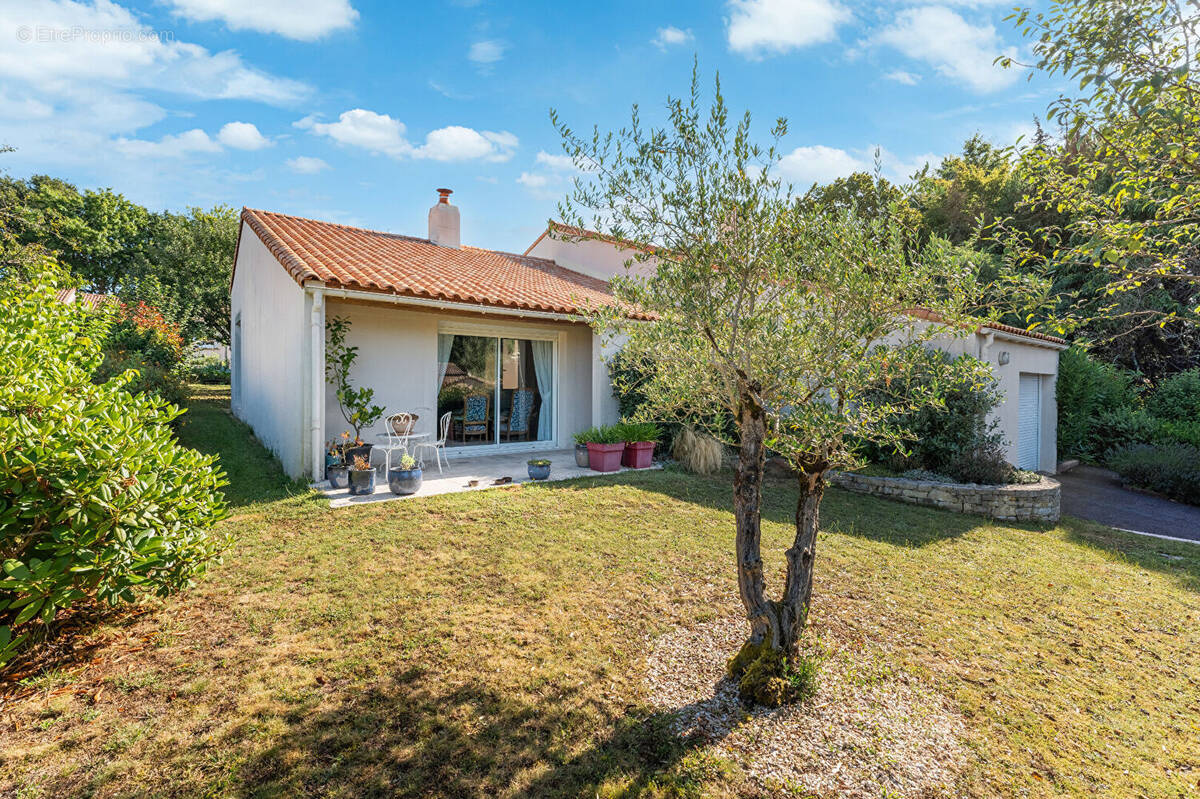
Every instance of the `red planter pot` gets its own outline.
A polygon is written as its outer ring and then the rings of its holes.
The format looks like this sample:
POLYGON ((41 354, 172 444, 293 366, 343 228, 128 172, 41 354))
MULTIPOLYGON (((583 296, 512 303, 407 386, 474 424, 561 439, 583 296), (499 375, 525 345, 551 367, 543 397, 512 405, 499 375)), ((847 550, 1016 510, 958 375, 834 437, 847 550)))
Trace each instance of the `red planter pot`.
POLYGON ((587 443, 590 469, 600 472, 610 472, 617 471, 620 467, 625 445, 624 443, 607 444, 587 443))
POLYGON ((621 462, 624 466, 641 469, 652 465, 652 457, 656 442, 627 442, 625 446, 621 462))

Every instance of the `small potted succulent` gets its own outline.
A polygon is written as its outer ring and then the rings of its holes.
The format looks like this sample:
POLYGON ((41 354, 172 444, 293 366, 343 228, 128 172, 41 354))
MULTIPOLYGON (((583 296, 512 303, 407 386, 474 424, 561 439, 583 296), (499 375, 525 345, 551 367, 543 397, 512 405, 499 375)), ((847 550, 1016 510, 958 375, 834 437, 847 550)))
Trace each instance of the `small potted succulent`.
POLYGON ((551 469, 551 461, 548 459, 532 459, 527 461, 528 475, 531 480, 544 480, 548 479, 551 469))
POLYGON ((631 422, 623 422, 617 426, 625 443, 621 462, 624 466, 634 468, 646 468, 652 465, 653 451, 661 433, 657 425, 650 422, 637 423, 631 422))
POLYGON ((354 458, 352 468, 348 470, 349 486, 349 493, 356 496, 369 495, 375 491, 376 471, 369 463, 366 457, 359 455, 354 458))
POLYGON ((348 487, 348 467, 343 454, 343 447, 335 441, 329 444, 326 451, 326 477, 334 489, 344 489, 348 487))
POLYGON ((590 429, 574 434, 575 448, 574 452, 576 465, 580 468, 589 468, 588 438, 596 428, 590 428, 590 429))
POLYGON ((624 440, 617 426, 613 425, 593 428, 581 434, 584 438, 588 451, 589 466, 592 470, 602 472, 611 472, 619 470, 621 459, 625 446, 624 440))
POLYGON ((423 480, 423 471, 421 463, 414 459, 412 455, 405 453, 401 458, 398 466, 391 467, 388 472, 388 484, 392 493, 399 495, 408 495, 415 494, 421 488, 423 480))

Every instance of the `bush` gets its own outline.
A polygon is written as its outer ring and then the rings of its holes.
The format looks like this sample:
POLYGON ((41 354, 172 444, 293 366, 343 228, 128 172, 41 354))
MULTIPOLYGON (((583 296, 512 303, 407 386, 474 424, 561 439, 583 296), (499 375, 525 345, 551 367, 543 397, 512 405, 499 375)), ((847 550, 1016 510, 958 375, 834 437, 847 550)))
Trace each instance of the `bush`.
POLYGON ((127 303, 121 302, 103 310, 112 315, 102 346, 104 360, 93 372, 94 381, 102 383, 131 369, 138 372, 125 386, 127 391, 138 394, 152 392, 171 403, 181 403, 185 398, 183 383, 183 340, 178 327, 168 322, 160 312, 143 302, 127 303))
POLYGON ((862 446, 863 455, 871 462, 883 464, 897 472, 920 470, 947 475, 960 482, 1005 482, 1007 475, 1003 455, 1003 437, 987 417, 999 403, 1001 397, 989 365, 967 355, 955 358, 944 352, 915 347, 901 360, 909 366, 905 371, 871 393, 868 400, 882 405, 893 403, 902 408, 924 393, 931 392, 941 400, 938 404, 926 403, 893 415, 888 423, 904 432, 906 452, 871 443, 862 446))
POLYGON ((186 376, 191 382, 210 385, 226 385, 230 383, 230 370, 227 364, 218 358, 211 356, 204 356, 187 360, 186 366, 186 376))
POLYGON ((1058 416, 1058 456, 1060 460, 1075 456, 1090 461, 1100 460, 1108 446, 1103 437, 1097 433, 1094 425, 1097 415, 1135 411, 1140 403, 1134 374, 1115 366, 1097 361, 1080 348, 1073 347, 1060 353, 1056 393, 1058 416))
POLYGON ((1090 452, 1092 461, 1105 462, 1110 451, 1139 443, 1148 443, 1154 440, 1161 427, 1161 422, 1142 409, 1123 408, 1117 410, 1101 412, 1092 419, 1090 426, 1092 441, 1090 452))
POLYGON ((616 425, 617 433, 621 440, 627 442, 656 442, 660 440, 662 434, 659 426, 651 422, 623 422, 616 425))
POLYGON ((698 433, 689 427, 683 427, 675 439, 671 455, 685 470, 698 474, 709 474, 721 469, 725 447, 718 440, 702 433, 698 433))
POLYGON ((1200 505, 1200 448, 1183 444, 1156 446, 1137 444, 1112 452, 1108 459, 1108 465, 1130 483, 1180 501, 1200 505))
POLYGON ((0 664, 9 660, 34 637, 47 631, 59 612, 83 601, 130 602, 145 592, 163 595, 186 586, 219 556, 228 539, 212 535, 209 528, 226 514, 220 488, 225 481, 213 458, 178 445, 168 424, 182 412, 152 393, 133 395, 128 392, 129 374, 96 383, 92 377, 106 358, 100 342, 111 340, 110 317, 56 302, 53 283, 44 280, 42 286, 0 285, 0 301, 7 314, 0 335, 0 471, 0 664))
POLYGON ((578 433, 573 436, 575 443, 580 444, 594 443, 599 444, 609 444, 624 443, 626 439, 622 438, 622 432, 620 425, 608 425, 604 426, 592 427, 578 433))
POLYGON ((1147 400, 1147 409, 1154 415, 1165 420, 1184 423, 1200 424, 1200 367, 1177 374, 1161 382, 1147 400))
POLYGON ((1200 420, 1188 422, 1184 421, 1160 420, 1155 434, 1153 442, 1163 444, 1180 443, 1200 447, 1200 420))

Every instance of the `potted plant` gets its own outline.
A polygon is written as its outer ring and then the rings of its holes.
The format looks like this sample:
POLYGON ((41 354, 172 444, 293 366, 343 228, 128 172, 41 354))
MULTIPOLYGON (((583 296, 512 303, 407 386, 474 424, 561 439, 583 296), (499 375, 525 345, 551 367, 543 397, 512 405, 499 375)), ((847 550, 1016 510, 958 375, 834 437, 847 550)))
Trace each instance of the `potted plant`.
POLYGON ((406 452, 401 458, 398 466, 391 467, 388 472, 388 484, 392 493, 399 495, 408 495, 415 494, 421 487, 423 480, 423 474, 422 465, 406 452))
POLYGON ((657 425, 650 422, 637 423, 627 422, 618 425, 621 436, 626 442, 621 461, 622 465, 633 468, 646 468, 652 465, 653 452, 658 439, 661 434, 657 425))
POLYGON ((617 471, 620 467, 620 463, 625 444, 619 429, 615 426, 603 426, 598 428, 594 428, 587 444, 590 469, 601 472, 610 472, 617 471))
MULTIPOLYGON (((373 404, 373 388, 355 388, 350 379, 350 373, 358 355, 358 348, 346 344, 346 336, 350 328, 350 322, 342 317, 335 317, 327 323, 326 374, 332 381, 339 408, 344 418, 354 431, 353 446, 344 448, 345 461, 352 464, 357 457, 368 458, 372 445, 360 439, 362 430, 375 424, 383 416, 384 408, 373 404)), ((349 441, 349 430, 342 437, 349 441)))
POLYGON ((375 487, 376 471, 369 463, 366 457, 359 455, 354 458, 352 468, 348 470, 349 493, 356 496, 373 494, 375 487))
POLYGON ((326 476, 333 488, 340 489, 348 488, 348 467, 344 455, 344 447, 339 442, 333 441, 328 446, 326 452, 326 476))
POLYGON ((527 463, 529 479, 534 480, 543 480, 548 479, 551 469, 551 461, 548 459, 530 459, 527 463))
POLYGON ((593 441, 597 428, 593 427, 577 433, 573 436, 575 443, 575 461, 578 467, 583 468, 589 468, 589 464, 588 443, 593 441))

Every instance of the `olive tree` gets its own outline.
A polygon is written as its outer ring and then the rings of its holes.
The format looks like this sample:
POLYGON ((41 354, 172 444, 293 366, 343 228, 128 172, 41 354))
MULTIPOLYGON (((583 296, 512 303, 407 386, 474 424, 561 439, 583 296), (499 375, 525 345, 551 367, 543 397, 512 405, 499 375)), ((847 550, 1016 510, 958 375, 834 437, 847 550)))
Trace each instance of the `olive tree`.
POLYGON ((883 346, 893 341, 922 341, 960 318, 973 273, 940 238, 917 250, 914 238, 887 212, 868 219, 853 209, 821 212, 796 201, 790 188, 774 174, 786 120, 777 120, 765 146, 752 139, 750 114, 731 122, 718 80, 711 107, 704 111, 695 72, 688 97, 667 99, 667 124, 647 127, 635 105, 630 125, 616 132, 581 137, 552 112, 552 119, 581 174, 559 210, 577 238, 600 236, 625 242, 632 254, 626 273, 613 279, 614 305, 591 309, 591 320, 603 338, 623 344, 625 355, 641 365, 646 414, 699 422, 737 448, 733 498, 739 592, 750 624, 749 647, 777 658, 793 656, 808 615, 820 501, 827 469, 855 461, 851 438, 898 438, 886 421, 897 407, 869 402, 867 389, 905 365, 902 351, 883 346), (767 449, 783 454, 798 469, 800 490, 794 545, 789 549, 783 599, 768 600, 760 548, 760 514, 767 449), (914 324, 911 311, 926 307, 926 321, 914 324))

